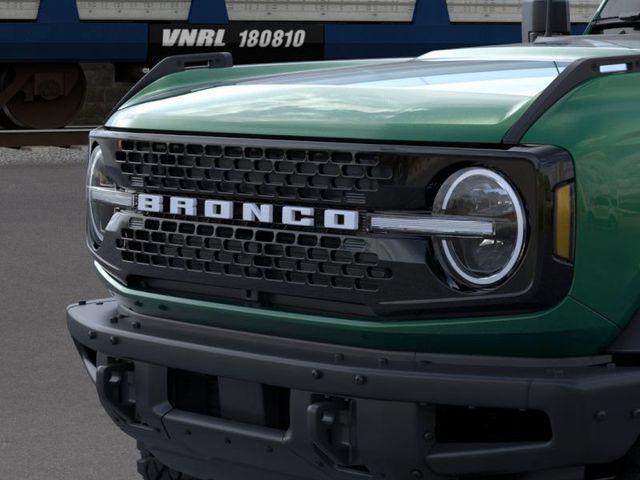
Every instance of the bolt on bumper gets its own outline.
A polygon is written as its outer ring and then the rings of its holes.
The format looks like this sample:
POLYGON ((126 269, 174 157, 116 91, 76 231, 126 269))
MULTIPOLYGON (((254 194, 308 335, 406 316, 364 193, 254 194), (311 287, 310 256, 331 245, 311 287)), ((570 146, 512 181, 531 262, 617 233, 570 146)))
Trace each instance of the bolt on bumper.
POLYGON ((455 356, 378 351, 322 344, 221 329, 135 314, 110 299, 71 306, 68 310, 68 327, 96 387, 102 404, 120 428, 139 441, 165 464, 196 477, 229 479, 258 478, 346 478, 364 474, 395 479, 434 478, 451 475, 534 472, 618 460, 632 447, 640 432, 640 368, 611 366, 608 357, 568 359, 523 359, 455 356), (549 440, 463 444, 443 442, 437 436, 438 405, 545 412, 552 432, 549 440), (235 407, 235 415, 202 415, 172 405, 168 378, 173 370, 218 378, 223 409, 235 407), (253 421, 250 399, 266 385, 288 390, 289 408, 286 428, 253 421))

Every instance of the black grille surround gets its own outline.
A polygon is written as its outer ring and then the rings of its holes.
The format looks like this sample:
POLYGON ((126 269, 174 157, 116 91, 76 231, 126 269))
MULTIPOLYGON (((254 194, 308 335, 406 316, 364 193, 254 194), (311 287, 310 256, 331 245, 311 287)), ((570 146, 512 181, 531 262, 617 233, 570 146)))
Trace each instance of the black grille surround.
POLYGON ((564 151, 554 147, 515 147, 508 149, 486 149, 218 137, 123 132, 100 129, 92 132, 92 147, 101 146, 110 174, 120 186, 134 192, 242 202, 264 203, 279 206, 312 206, 319 211, 328 208, 357 210, 364 220, 371 213, 428 213, 440 184, 456 169, 478 166, 497 170, 511 180, 524 202, 528 218, 527 246, 517 269, 507 281, 490 289, 472 291, 451 283, 437 261, 431 238, 419 235, 371 233, 365 220, 358 231, 339 231, 316 227, 298 227, 235 220, 213 220, 198 213, 196 217, 122 210, 118 215, 118 227, 106 233, 102 246, 91 246, 96 259, 114 276, 133 288, 165 294, 307 313, 319 313, 371 320, 440 318, 529 312, 555 306, 568 294, 574 267, 553 257, 553 193, 555 186, 573 179, 573 159, 564 151), (321 166, 337 165, 338 176, 323 175, 321 166), (277 171, 285 161, 294 172, 282 175, 277 171), (323 177, 327 188, 316 188, 313 183, 323 177), (265 181, 277 172, 280 184, 265 181), (265 183, 252 182, 253 175, 261 175, 265 183), (306 183, 296 183, 302 175, 306 183))

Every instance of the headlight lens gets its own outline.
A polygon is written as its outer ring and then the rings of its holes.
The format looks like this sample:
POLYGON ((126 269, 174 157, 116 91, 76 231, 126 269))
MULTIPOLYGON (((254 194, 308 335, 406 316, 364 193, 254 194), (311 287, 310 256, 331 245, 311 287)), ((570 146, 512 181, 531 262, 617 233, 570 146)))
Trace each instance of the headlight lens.
POLYGON ((439 190, 434 203, 433 214, 440 215, 467 217, 477 217, 494 222, 495 228, 492 235, 472 237, 447 238, 437 239, 436 245, 446 269, 456 280, 473 287, 491 286, 498 283, 510 275, 516 267, 524 249, 526 221, 523 205, 516 191, 504 177, 492 170, 481 168, 467 168, 459 171, 449 177, 439 190))
POLYGON ((131 193, 126 192, 119 188, 110 174, 102 151, 100 147, 96 147, 91 154, 88 171, 87 188, 87 194, 89 214, 89 225, 91 237, 95 243, 100 244, 104 238, 104 233, 108 224, 116 211, 120 208, 125 207, 132 207, 133 203, 133 197, 131 193))

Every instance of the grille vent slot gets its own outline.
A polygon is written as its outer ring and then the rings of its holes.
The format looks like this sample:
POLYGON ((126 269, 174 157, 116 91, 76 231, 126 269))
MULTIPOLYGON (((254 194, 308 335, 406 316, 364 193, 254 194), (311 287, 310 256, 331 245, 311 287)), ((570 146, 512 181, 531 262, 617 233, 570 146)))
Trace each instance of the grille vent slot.
POLYGON ((394 175, 393 168, 383 164, 379 153, 237 146, 147 142, 122 140, 116 153, 116 159, 122 173, 134 186, 156 191, 170 192, 183 192, 241 198, 254 197, 275 200, 298 200, 332 204, 343 203, 358 205, 366 204, 367 194, 378 191, 381 184, 390 183, 394 175))
POLYGON ((346 289, 367 292, 378 292, 382 282, 388 281, 392 276, 392 271, 380 265, 380 260, 375 253, 364 251, 365 242, 334 235, 255 228, 152 218, 144 218, 142 223, 131 224, 122 230, 116 244, 123 261, 135 263, 160 269, 179 269, 193 272, 328 288, 346 289))

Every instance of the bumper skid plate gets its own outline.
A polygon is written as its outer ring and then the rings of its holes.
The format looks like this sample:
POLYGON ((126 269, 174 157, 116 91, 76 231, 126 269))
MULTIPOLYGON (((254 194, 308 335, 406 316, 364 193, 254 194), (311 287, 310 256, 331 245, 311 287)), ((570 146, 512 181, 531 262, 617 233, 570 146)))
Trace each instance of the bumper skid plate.
POLYGON ((118 305, 114 300, 79 303, 68 308, 68 326, 89 373, 95 383, 101 402, 115 423, 171 468, 204 479, 319 479, 336 478, 438 479, 466 475, 537 472, 547 479, 550 471, 567 473, 554 478, 580 478, 580 466, 617 461, 631 448, 640 433, 640 369, 613 366, 608 357, 557 359, 520 359, 421 354, 342 347, 233 331, 139 315, 118 305), (479 426, 496 417, 522 422, 515 437, 513 431, 484 437, 479 426))

